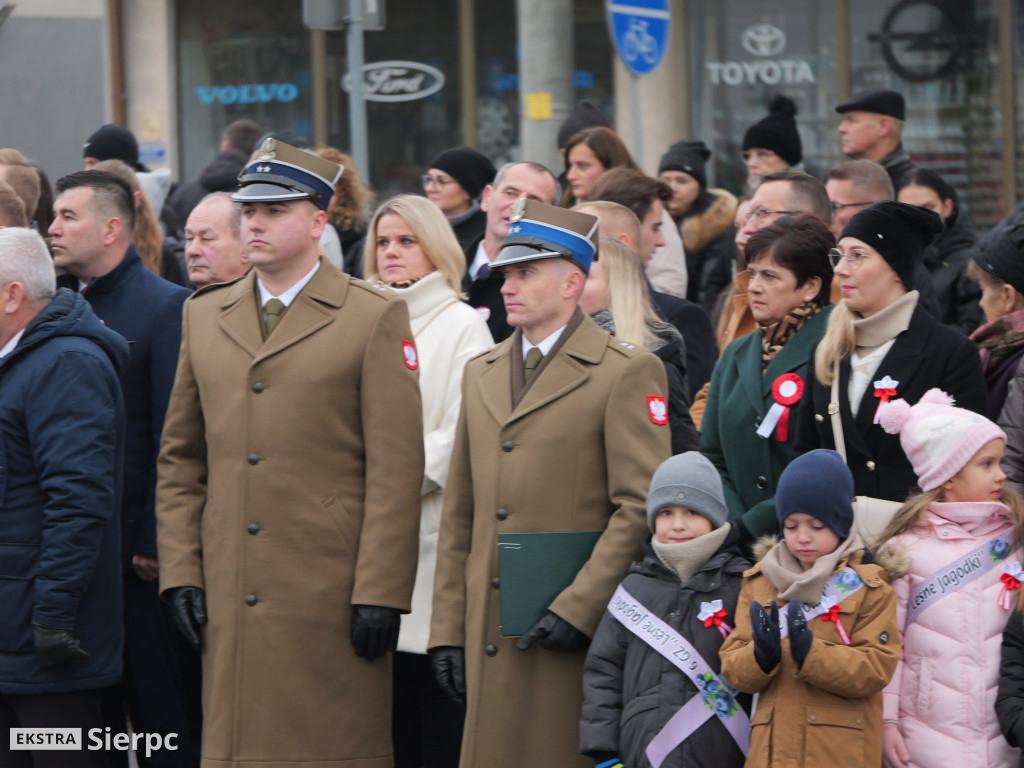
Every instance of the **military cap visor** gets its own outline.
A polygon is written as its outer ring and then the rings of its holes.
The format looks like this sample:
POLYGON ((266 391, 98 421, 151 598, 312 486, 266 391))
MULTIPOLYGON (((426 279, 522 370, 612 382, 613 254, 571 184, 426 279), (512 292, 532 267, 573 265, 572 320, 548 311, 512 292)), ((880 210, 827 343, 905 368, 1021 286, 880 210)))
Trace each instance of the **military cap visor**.
POLYGON ((326 210, 334 191, 334 186, 343 171, 341 166, 280 142, 267 140, 239 175, 239 190, 232 194, 232 200, 244 203, 271 202, 309 199, 321 208, 326 210))

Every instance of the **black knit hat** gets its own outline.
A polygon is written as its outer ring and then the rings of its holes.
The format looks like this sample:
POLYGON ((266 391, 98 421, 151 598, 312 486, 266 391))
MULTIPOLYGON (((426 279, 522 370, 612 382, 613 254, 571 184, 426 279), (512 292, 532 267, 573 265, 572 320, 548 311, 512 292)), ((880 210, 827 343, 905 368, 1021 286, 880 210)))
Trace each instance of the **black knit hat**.
POLYGON ((902 121, 905 117, 905 104, 904 97, 899 92, 886 89, 870 89, 857 94, 845 102, 841 103, 834 108, 836 112, 842 114, 849 111, 864 111, 889 116, 902 121))
POLYGON ((783 471, 778 482, 775 498, 776 513, 781 529, 786 518, 793 513, 807 514, 815 518, 831 530, 843 541, 848 537, 854 521, 852 504, 854 496, 854 486, 851 472, 836 450, 816 449, 793 459, 783 471))
POLYGON ((573 109, 560 127, 557 136, 558 148, 563 148, 575 134, 587 128, 601 126, 611 128, 611 123, 604 113, 588 100, 581 100, 573 109))
POLYGON ((703 190, 707 186, 706 172, 706 163, 713 153, 702 141, 679 141, 672 145, 661 159, 658 170, 659 176, 662 172, 672 170, 687 173, 695 179, 703 190))
POLYGON ((113 124, 106 124, 92 134, 83 146, 83 157, 94 158, 99 161, 114 159, 120 160, 136 171, 146 172, 146 167, 139 163, 139 150, 137 140, 131 131, 121 126, 113 124))
POLYGON ((431 161, 429 168, 435 168, 448 174, 461 186, 472 199, 479 198, 485 186, 492 182, 496 173, 496 169, 488 158, 476 150, 465 146, 461 146, 441 152, 431 161))
POLYGON ((998 279, 1010 285, 1019 293, 1024 294, 1024 223, 1007 225, 1003 223, 991 231, 977 244, 972 257, 981 269, 998 279))
POLYGON ((790 99, 782 95, 776 95, 769 106, 769 115, 749 128, 744 137, 742 149, 745 151, 752 148, 768 149, 776 153, 792 167, 802 161, 802 145, 795 121, 797 110, 795 103, 790 99))
POLYGON ((923 260, 925 249, 942 230, 942 220, 935 212, 916 206, 892 201, 881 201, 866 208, 854 215, 843 228, 840 238, 853 237, 858 239, 877 250, 909 289, 914 289, 913 276, 915 269, 923 260))

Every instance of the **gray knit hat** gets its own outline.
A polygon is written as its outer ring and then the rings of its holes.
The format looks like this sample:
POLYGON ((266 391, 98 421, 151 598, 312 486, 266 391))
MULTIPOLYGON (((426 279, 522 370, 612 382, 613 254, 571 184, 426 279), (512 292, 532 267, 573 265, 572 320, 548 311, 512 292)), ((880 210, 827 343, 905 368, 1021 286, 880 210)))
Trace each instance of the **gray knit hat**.
POLYGON ((662 463, 652 477, 646 505, 649 528, 654 531, 656 514, 665 507, 674 505, 683 506, 707 518, 715 529, 724 525, 727 519, 727 509, 720 475, 710 460, 698 452, 692 451, 670 457, 662 463))

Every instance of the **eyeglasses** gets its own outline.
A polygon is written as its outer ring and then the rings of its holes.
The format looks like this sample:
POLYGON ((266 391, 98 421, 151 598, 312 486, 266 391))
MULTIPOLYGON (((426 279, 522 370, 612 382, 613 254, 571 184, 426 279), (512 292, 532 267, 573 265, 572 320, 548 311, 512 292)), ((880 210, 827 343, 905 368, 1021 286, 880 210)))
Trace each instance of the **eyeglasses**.
POLYGON ((440 188, 454 182, 454 179, 438 176, 432 176, 429 174, 424 174, 421 178, 424 188, 426 188, 433 184, 436 187, 440 188))
POLYGON ((831 265, 834 271, 844 259, 852 270, 859 270, 870 256, 869 253, 859 250, 852 250, 847 255, 837 248, 829 249, 828 256, 831 265))
POLYGON ((749 222, 751 219, 756 217, 759 222, 763 222, 767 216, 772 214, 787 215, 792 215, 800 212, 784 210, 775 210, 759 208, 760 209, 751 210, 747 212, 745 219, 749 222))
POLYGON ((874 204, 870 201, 864 202, 840 203, 831 202, 830 205, 832 212, 835 213, 843 209, 850 207, 862 207, 874 204))

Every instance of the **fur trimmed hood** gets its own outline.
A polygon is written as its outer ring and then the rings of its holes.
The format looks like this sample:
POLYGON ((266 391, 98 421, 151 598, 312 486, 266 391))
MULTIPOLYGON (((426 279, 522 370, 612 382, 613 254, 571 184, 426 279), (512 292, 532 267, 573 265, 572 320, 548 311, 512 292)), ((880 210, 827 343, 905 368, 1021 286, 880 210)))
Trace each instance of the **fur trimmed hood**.
POLYGON ((707 191, 714 199, 710 206, 704 211, 685 216, 680 223, 680 231, 685 250, 689 253, 697 253, 713 241, 722 237, 734 222, 738 201, 734 195, 723 189, 714 188, 707 191))
POLYGON ((769 534, 758 537, 752 548, 755 563, 760 562, 774 546, 780 542, 781 538, 775 534, 769 534))
POLYGON ((880 566, 884 568, 888 574, 891 581, 901 578, 906 575, 909 569, 909 563, 905 553, 901 546, 890 546, 880 551, 876 556, 876 560, 880 566))

